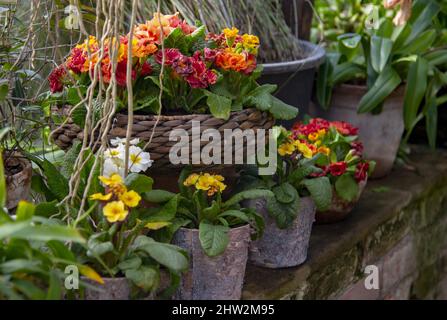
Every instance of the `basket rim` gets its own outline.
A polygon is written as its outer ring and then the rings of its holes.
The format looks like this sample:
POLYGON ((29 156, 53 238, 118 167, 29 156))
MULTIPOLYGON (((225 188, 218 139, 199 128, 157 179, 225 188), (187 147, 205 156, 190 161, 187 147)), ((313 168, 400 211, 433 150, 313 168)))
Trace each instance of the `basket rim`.
MULTIPOLYGON (((151 114, 145 115, 133 115, 134 119, 141 120, 156 120, 159 116, 159 120, 163 121, 178 120, 191 120, 197 118, 213 118, 220 119, 226 121, 230 120, 233 117, 245 113, 252 113, 258 111, 261 113, 266 112, 253 108, 249 108, 238 111, 232 111, 228 119, 224 119, 218 118, 209 113, 205 113, 201 114, 197 113, 191 114, 165 115, 159 115, 161 116, 151 114)), ((115 114, 115 118, 122 117, 128 117, 127 113, 121 113, 119 112, 115 114)))

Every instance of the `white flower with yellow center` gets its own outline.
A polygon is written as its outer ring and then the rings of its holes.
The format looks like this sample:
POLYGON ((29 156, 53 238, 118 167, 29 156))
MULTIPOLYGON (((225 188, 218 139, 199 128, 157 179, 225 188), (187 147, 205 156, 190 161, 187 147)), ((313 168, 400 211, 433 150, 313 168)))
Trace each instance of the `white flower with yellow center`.
POLYGON ((129 149, 129 171, 135 173, 142 172, 146 171, 149 167, 151 167, 153 161, 150 159, 150 155, 148 152, 144 152, 141 148, 135 146, 131 146, 129 149))
POLYGON ((104 152, 104 156, 106 159, 109 158, 119 158, 124 159, 125 149, 124 145, 120 144, 115 148, 109 148, 104 152))
POLYGON ((124 163, 123 159, 119 158, 106 158, 104 162, 103 171, 103 176, 112 176, 113 174, 117 174, 122 177, 124 177, 125 172, 124 167, 124 163))

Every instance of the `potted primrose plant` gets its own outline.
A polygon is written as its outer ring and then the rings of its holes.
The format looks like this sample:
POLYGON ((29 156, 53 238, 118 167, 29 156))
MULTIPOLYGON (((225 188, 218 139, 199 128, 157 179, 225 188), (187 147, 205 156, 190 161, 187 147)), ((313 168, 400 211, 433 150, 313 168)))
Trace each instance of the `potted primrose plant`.
POLYGON ((272 190, 274 197, 266 198, 253 201, 246 201, 243 205, 249 208, 255 208, 257 212, 262 214, 266 222, 264 236, 251 244, 250 249, 250 261, 256 265, 269 268, 280 268, 298 266, 306 260, 312 226, 315 219, 316 209, 323 211, 330 207, 332 195, 332 190, 328 176, 311 177, 311 173, 321 173, 323 169, 319 169, 316 165, 325 150, 318 148, 303 140, 296 139, 291 131, 276 126, 279 146, 277 168, 275 175, 271 176, 258 176, 249 168, 242 173, 241 180, 242 187, 257 188, 272 190))
POLYGON ((416 124, 426 117, 430 142, 433 146, 436 137, 434 135, 436 122, 437 96, 440 91, 439 83, 445 83, 438 66, 445 64, 445 51, 441 47, 444 41, 442 37, 437 37, 438 30, 434 26, 440 5, 433 1, 414 1, 412 17, 402 24, 395 26, 389 12, 383 12, 384 19, 377 20, 377 25, 372 28, 363 27, 358 33, 349 33, 338 35, 338 45, 333 52, 329 53, 325 63, 320 68, 317 81, 316 99, 317 105, 310 112, 312 116, 319 116, 331 120, 345 120, 359 128, 359 136, 365 147, 365 155, 370 159, 376 161, 377 165, 373 177, 382 177, 390 172, 397 155, 404 131, 406 129, 405 144, 416 124), (386 144, 380 143, 387 140, 386 144))
POLYGON ((179 181, 180 194, 176 194, 165 191, 155 190, 145 194, 145 199, 151 202, 163 203, 169 199, 178 198, 177 215, 177 221, 167 230, 173 238, 173 243, 187 250, 190 257, 190 271, 183 276, 180 287, 175 295, 176 299, 196 300, 211 299, 240 299, 241 295, 251 235, 254 238, 261 236, 264 227, 262 218, 252 209, 241 207, 239 203, 247 199, 253 199, 273 196, 272 192, 267 190, 247 190, 233 195, 228 199, 224 201, 222 194, 227 187, 222 176, 205 173, 191 173, 191 169, 187 168, 182 171, 179 181))
POLYGON ((169 224, 169 220, 174 217, 177 209, 174 201, 158 208, 148 208, 142 201, 142 194, 152 190, 153 180, 149 177, 138 173, 147 169, 150 165, 149 155, 136 145, 131 145, 129 157, 129 170, 123 169, 124 146, 120 140, 111 141, 116 147, 105 150, 103 157, 99 159, 90 151, 83 153, 84 164, 78 178, 79 184, 78 195, 66 206, 57 206, 69 195, 69 180, 73 174, 73 161, 77 158, 82 147, 80 143, 75 144, 65 156, 62 167, 57 167, 45 159, 30 155, 27 156, 39 167, 40 175, 37 175, 33 187, 45 197, 46 201, 38 205, 49 216, 62 216, 67 218, 69 224, 81 230, 87 241, 85 246, 74 245, 72 249, 82 262, 98 271, 101 276, 101 281, 91 281, 84 279, 84 290, 79 297, 91 300, 126 300, 132 298, 152 299, 158 294, 162 295, 172 290, 182 273, 188 269, 188 259, 186 251, 169 243, 157 241, 148 233, 159 229, 169 224), (172 285, 161 283, 163 269, 169 272, 172 285), (96 160, 104 162, 102 172, 96 160), (88 201, 81 201, 83 195, 88 195, 88 201), (125 171, 130 171, 124 179, 125 171), (167 290, 161 293, 160 288, 167 290), (88 178, 92 172, 91 180, 88 178))
POLYGON ((324 210, 317 210, 316 215, 316 223, 331 223, 340 221, 344 219, 349 215, 362 193, 367 183, 368 178, 374 170, 375 165, 375 161, 367 161, 362 158, 363 146, 358 137, 358 129, 348 123, 338 121, 330 122, 323 119, 315 118, 310 120, 307 124, 302 123, 298 123, 293 127, 292 131, 295 138, 305 142, 321 151, 321 155, 315 165, 323 170, 311 174, 312 177, 320 177, 325 176, 329 178, 333 189, 331 206, 324 210))

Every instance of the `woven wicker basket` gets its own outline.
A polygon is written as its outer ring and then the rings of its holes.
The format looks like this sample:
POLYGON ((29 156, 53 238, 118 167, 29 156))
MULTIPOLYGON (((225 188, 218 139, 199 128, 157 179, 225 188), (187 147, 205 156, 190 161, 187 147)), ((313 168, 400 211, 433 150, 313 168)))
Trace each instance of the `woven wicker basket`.
MULTIPOLYGON (((258 129, 270 129, 274 124, 274 119, 266 112, 262 112, 256 109, 246 109, 239 112, 232 112, 228 120, 218 119, 209 114, 174 115, 172 116, 160 116, 151 144, 147 147, 146 151, 150 152, 152 160, 154 160, 153 168, 157 168, 161 167, 166 168, 179 167, 172 164, 169 158, 169 154, 171 147, 177 143, 177 141, 169 141, 169 137, 172 130, 179 129, 183 129, 191 133, 191 127, 192 121, 200 121, 200 129, 201 133, 207 129, 213 128, 218 130, 223 135, 224 129, 253 129, 256 135, 258 129)), ((54 141, 60 148, 65 150, 71 147, 75 139, 83 139, 83 132, 80 127, 68 118, 68 122, 55 131, 53 137, 54 141)), ((135 115, 134 117, 132 138, 139 138, 143 141, 149 141, 152 131, 157 119, 157 115, 135 115)), ((109 139, 118 137, 123 138, 126 136, 128 116, 124 114, 117 114, 113 122, 113 126, 108 135, 109 139)), ((224 151, 227 146, 222 142, 222 164, 223 160, 224 151)), ((233 155, 242 151, 234 148, 233 155)), ((244 153, 246 155, 247 143, 244 143, 244 153)), ((190 147, 192 142, 192 138, 190 134, 190 147)), ((201 142, 202 146, 208 142, 201 142)))

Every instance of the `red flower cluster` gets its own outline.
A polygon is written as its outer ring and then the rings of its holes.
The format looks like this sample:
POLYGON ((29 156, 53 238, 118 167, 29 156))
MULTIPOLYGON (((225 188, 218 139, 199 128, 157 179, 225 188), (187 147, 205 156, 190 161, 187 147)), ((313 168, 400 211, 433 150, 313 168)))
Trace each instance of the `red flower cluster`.
POLYGON ((59 66, 51 72, 48 79, 50 87, 50 91, 53 93, 57 92, 61 92, 63 90, 64 80, 65 75, 66 76, 67 72, 64 66, 62 65, 60 66, 59 66))
POLYGON ((358 141, 355 141, 351 143, 351 147, 354 151, 355 149, 355 155, 359 156, 360 157, 362 155, 364 147, 363 146, 362 142, 358 141))
POLYGON ((357 128, 346 122, 342 121, 333 121, 335 122, 331 122, 331 125, 335 127, 340 134, 347 136, 353 136, 358 135, 358 128, 357 128))
POLYGON ((300 122, 297 123, 293 126, 292 130, 297 134, 301 134, 307 136, 312 133, 318 132, 318 131, 323 129, 326 130, 330 127, 330 122, 324 119, 320 118, 314 118, 308 123, 310 124, 305 125, 300 122))
POLYGON ((357 128, 346 122, 342 121, 336 121, 330 122, 324 119, 318 118, 314 118, 308 123, 310 124, 305 125, 300 122, 296 123, 292 128, 295 133, 299 134, 308 135, 317 132, 322 129, 326 130, 331 126, 335 128, 340 134, 347 136, 353 136, 358 135, 358 128, 357 128))
POLYGON ((327 166, 321 166, 322 172, 317 173, 313 173, 309 176, 314 177, 321 177, 326 176, 330 174, 335 177, 337 177, 343 175, 347 170, 347 164, 344 160, 339 162, 333 163, 327 166))
MULTIPOLYGON (((192 88, 206 88, 217 82, 217 74, 208 68, 205 62, 206 58, 206 52, 205 54, 205 59, 200 52, 196 52, 191 58, 184 55, 177 49, 165 49, 165 65, 171 67, 174 72, 184 78, 192 88)), ((155 58, 157 63, 162 64, 163 60, 163 52, 159 51, 155 58)))
POLYGON ((359 182, 366 180, 367 176, 368 176, 369 164, 368 162, 361 162, 357 164, 357 165, 355 173, 355 179, 359 182))

